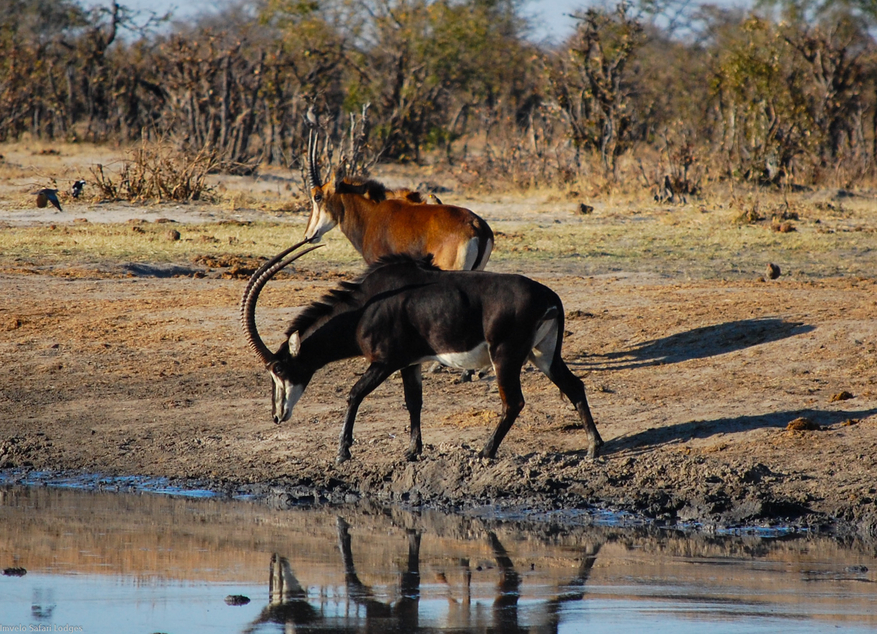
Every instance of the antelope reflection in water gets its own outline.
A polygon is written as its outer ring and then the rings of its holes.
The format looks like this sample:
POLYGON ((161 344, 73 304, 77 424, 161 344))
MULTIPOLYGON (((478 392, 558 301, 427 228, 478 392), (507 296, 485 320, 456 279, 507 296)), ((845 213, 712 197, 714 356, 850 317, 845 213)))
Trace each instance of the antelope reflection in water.
POLYGON ((270 559, 269 603, 246 632, 255 632, 263 623, 283 624, 285 632, 294 632, 300 627, 311 632, 375 631, 409 633, 443 631, 498 632, 504 634, 556 633, 559 629, 562 605, 583 599, 587 582, 602 544, 589 544, 584 548, 576 576, 560 587, 564 590, 540 605, 543 614, 536 625, 520 625, 518 608, 522 579, 506 549, 492 530, 486 535, 499 573, 495 597, 489 617, 485 620, 484 613, 472 607, 471 594, 472 572, 468 558, 459 560, 465 579, 462 596, 457 600, 443 571, 438 573, 439 580, 447 586, 448 611, 443 623, 420 627, 420 554, 421 532, 407 528, 408 554, 404 568, 400 571, 398 600, 385 602, 377 599, 372 589, 360 580, 355 566, 348 523, 338 516, 336 523, 339 550, 341 554, 348 600, 364 610, 364 614, 329 616, 308 602, 307 592, 297 580, 287 559, 275 553, 270 559))
MULTIPOLYGON (((408 544, 407 568, 400 574, 400 599, 394 603, 385 603, 375 599, 371 588, 359 580, 353 558, 348 523, 339 516, 336 521, 339 548, 343 564, 348 598, 357 605, 365 608, 365 623, 367 630, 373 622, 382 623, 382 628, 390 631, 415 632, 418 628, 420 581, 419 566, 420 532, 407 530, 408 544)), ((307 626, 308 631, 342 632, 350 629, 350 619, 345 617, 327 617, 307 601, 307 593, 295 577, 288 559, 275 553, 271 556, 269 584, 269 603, 257 619, 245 632, 255 632, 261 624, 272 623, 284 625, 287 632, 294 632, 297 626, 307 626)))
POLYGON ((560 609, 566 603, 583 599, 587 582, 602 544, 589 544, 584 548, 576 576, 561 586, 566 591, 552 597, 541 606, 544 616, 539 624, 520 626, 518 603, 521 593, 522 578, 505 548, 495 534, 490 530, 486 536, 499 572, 499 578, 491 613, 491 623, 484 623, 479 613, 472 610, 470 588, 472 575, 469 560, 462 560, 460 564, 464 571, 465 583, 463 597, 459 600, 454 598, 449 583, 448 588, 449 610, 447 624, 449 629, 478 632, 493 631, 503 634, 529 633, 557 633, 560 622, 560 609))

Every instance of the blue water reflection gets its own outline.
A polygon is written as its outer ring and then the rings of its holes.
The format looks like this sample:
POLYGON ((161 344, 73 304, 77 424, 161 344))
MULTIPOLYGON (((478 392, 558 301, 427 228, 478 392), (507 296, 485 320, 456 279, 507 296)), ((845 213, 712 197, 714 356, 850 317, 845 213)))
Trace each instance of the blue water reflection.
POLYGON ((0 577, 0 631, 91 632, 378 632, 382 634, 425 632, 650 632, 869 632, 877 630, 877 565, 873 544, 842 544, 829 539, 685 534, 652 529, 511 522, 398 511, 365 505, 317 510, 274 510, 249 502, 139 494, 100 493, 45 487, 0 487, 0 567, 9 573, 0 577))

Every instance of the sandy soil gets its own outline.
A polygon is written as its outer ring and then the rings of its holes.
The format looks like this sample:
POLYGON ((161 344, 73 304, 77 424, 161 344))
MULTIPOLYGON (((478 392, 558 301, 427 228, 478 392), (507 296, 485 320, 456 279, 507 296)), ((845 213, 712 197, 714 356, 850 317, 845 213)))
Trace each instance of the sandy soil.
MULTIPOLYGON (((153 475, 196 480, 224 490, 262 493, 277 507, 322 500, 341 502, 365 498, 490 514, 502 509, 520 513, 598 508, 627 511, 658 522, 709 527, 787 525, 877 537, 877 280, 861 278, 675 281, 672 277, 640 273, 584 276, 546 264, 533 264, 530 275, 557 290, 568 311, 564 358, 585 383, 594 416, 606 444, 601 458, 588 460, 574 412, 545 377, 529 366, 522 375, 527 406, 492 461, 475 456, 498 420, 499 400, 493 376, 466 384, 453 373, 424 374, 424 455, 417 463, 404 462, 407 418, 399 379, 391 379, 364 402, 357 421, 352 461, 337 466, 334 461, 347 390, 366 366, 361 359, 333 365, 318 374, 288 424, 271 423, 269 379, 246 347, 238 322, 238 300, 246 282, 220 267, 177 270, 112 262, 91 273, 54 267, 0 271, 0 469, 20 469, 153 475)), ((296 309, 359 270, 324 271, 316 254, 303 261, 292 276, 272 282, 260 304, 260 327, 273 345, 296 309)), ((101 219, 119 221, 143 209, 121 205, 99 209, 101 219)), ((514 220, 484 206, 479 211, 499 230, 514 220)), ((26 224, 43 221, 17 210, 1 212, 11 222, 26 224)), ((204 210, 175 214, 179 222, 202 222, 204 210)), ((508 260, 488 268, 514 270, 508 260)))

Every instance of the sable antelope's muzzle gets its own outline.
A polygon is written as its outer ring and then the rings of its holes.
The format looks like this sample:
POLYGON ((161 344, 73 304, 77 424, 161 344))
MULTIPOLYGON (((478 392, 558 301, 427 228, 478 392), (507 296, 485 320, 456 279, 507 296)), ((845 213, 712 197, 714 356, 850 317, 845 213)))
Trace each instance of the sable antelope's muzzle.
POLYGON ((287 421, 291 418, 293 409, 303 394, 305 389, 305 385, 299 385, 282 379, 272 372, 274 384, 272 404, 273 414, 273 420, 275 424, 280 424, 287 421))

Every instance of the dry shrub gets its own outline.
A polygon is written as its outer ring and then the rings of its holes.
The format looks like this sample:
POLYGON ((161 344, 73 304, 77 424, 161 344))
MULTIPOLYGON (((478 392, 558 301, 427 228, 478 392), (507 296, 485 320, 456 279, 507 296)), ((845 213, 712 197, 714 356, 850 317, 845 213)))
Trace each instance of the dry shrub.
POLYGON ((139 148, 130 151, 115 174, 108 173, 101 163, 91 168, 94 183, 104 200, 128 200, 134 202, 141 202, 149 200, 164 201, 179 201, 202 200, 212 197, 212 192, 206 181, 208 174, 222 168, 222 163, 213 150, 204 148, 196 152, 177 148, 165 143, 143 143, 139 148))

